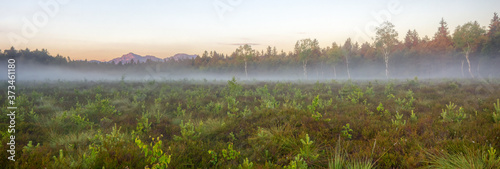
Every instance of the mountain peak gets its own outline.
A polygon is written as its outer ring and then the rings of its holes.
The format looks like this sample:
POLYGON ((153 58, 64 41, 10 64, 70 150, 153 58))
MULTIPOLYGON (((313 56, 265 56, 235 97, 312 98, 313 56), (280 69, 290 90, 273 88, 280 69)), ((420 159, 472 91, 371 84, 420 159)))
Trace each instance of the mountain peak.
POLYGON ((128 53, 121 56, 122 57, 115 58, 109 61, 109 63, 113 63, 117 64, 120 62, 123 64, 129 63, 133 60, 135 63, 140 62, 138 63, 143 63, 149 60, 157 62, 168 61, 172 61, 170 60, 176 61, 185 60, 194 59, 199 55, 191 55, 183 53, 178 53, 173 56, 165 58, 166 59, 161 59, 157 57, 150 55, 143 56, 130 52, 128 53))
POLYGON ((117 64, 120 62, 124 64, 126 63, 130 63, 132 60, 136 63, 143 63, 147 61, 147 60, 156 61, 161 61, 163 60, 154 56, 149 55, 145 56, 143 56, 130 52, 127 54, 123 55, 120 57, 111 60, 108 62, 117 64))
POLYGON ((168 60, 172 60, 176 61, 190 59, 194 59, 199 55, 190 55, 183 53, 177 53, 179 54, 174 54, 176 55, 172 56, 164 59, 168 60))

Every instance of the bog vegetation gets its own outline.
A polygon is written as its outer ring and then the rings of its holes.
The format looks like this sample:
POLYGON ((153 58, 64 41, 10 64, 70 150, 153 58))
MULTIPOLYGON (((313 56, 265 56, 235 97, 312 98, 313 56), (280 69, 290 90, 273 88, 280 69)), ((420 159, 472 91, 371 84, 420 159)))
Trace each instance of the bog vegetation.
MULTIPOLYGON (((284 82, 239 81, 235 79, 227 81, 197 81, 193 80, 134 82, 88 82, 84 83, 60 81, 56 83, 38 82, 18 84, 16 135, 16 162, 7 161, 6 143, 9 139, 7 131, 1 131, 1 153, 0 166, 7 168, 206 168, 410 168, 430 167, 447 168, 500 168, 500 97, 500 81, 492 79, 483 81, 446 79, 442 80, 420 80, 416 78, 411 80, 284 82)), ((0 128, 7 128, 7 116, 0 116, 0 128)), ((7 107, 5 91, 0 98, 3 107, 7 107)), ((6 108, 1 113, 6 114, 6 108)))

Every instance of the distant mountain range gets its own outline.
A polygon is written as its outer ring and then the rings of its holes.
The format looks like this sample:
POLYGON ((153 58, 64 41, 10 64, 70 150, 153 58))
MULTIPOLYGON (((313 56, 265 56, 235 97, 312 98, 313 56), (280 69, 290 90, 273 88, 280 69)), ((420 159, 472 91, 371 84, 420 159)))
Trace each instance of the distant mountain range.
MULTIPOLYGON (((121 62, 121 63, 126 64, 124 63, 129 63, 133 61, 135 63, 143 63, 149 60, 157 62, 170 61, 178 61, 182 60, 193 59, 197 57, 197 55, 190 55, 182 53, 176 54, 173 56, 162 59, 154 56, 149 55, 143 56, 135 54, 131 52, 129 53, 124 55, 120 57, 112 59, 113 60, 108 61, 109 63, 113 63, 117 64, 121 62)), ((89 62, 101 62, 99 61, 93 60, 89 62)))
POLYGON ((190 55, 182 53, 178 53, 180 54, 175 54, 175 55, 164 59, 167 61, 174 60, 174 61, 185 60, 190 59, 194 59, 199 55, 190 55))

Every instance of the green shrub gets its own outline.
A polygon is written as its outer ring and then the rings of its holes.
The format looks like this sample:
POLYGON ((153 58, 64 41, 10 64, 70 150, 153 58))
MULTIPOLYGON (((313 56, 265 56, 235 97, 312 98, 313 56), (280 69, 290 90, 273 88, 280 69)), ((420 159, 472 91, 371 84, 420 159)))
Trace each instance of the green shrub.
POLYGON ((308 106, 307 105, 308 109, 312 115, 313 118, 317 121, 319 121, 322 117, 322 115, 318 112, 317 111, 317 107, 318 107, 320 102, 319 95, 318 95, 312 100, 312 104, 308 106))
POLYGON ((352 134, 350 134, 354 131, 350 128, 350 124, 348 122, 346 125, 341 128, 343 128, 342 133, 343 136, 349 139, 353 138, 352 137, 352 134))
POLYGON ((181 136, 177 136, 177 135, 174 136, 174 140, 179 141, 183 140, 186 141, 198 138, 200 134, 199 132, 195 131, 195 127, 193 123, 192 124, 190 119, 187 123, 182 122, 184 121, 182 119, 180 124, 181 130, 181 136))
POLYGON ((392 119, 391 120, 393 125, 400 127, 398 126, 404 126, 406 124, 406 120, 402 120, 403 114, 399 114, 399 113, 400 112, 396 111, 396 115, 395 116, 396 120, 392 119))
POLYGON ((254 168, 253 164, 254 166, 253 162, 251 162, 247 159, 249 158, 245 158, 243 164, 240 164, 238 167, 238 169, 252 169, 254 168))
POLYGON ((414 112, 412 109, 410 118, 412 122, 417 122, 418 118, 414 112))
POLYGON ((492 113, 492 116, 495 123, 500 123, 500 103, 499 99, 497 99, 497 103, 496 104, 494 103, 495 112, 492 113))
POLYGON ((312 161, 316 160, 318 158, 319 154, 317 154, 317 150, 315 149, 313 145, 314 141, 310 140, 310 138, 308 134, 306 134, 305 138, 300 140, 302 144, 302 148, 300 148, 300 156, 301 154, 303 158, 304 157, 312 161))
POLYGON ((465 111, 461 106, 458 110, 457 112, 456 107, 456 105, 455 104, 450 102, 450 103, 446 105, 446 110, 443 109, 441 115, 443 123, 444 122, 457 122, 459 123, 467 117, 466 113, 465 115, 465 111))
POLYGON ((300 155, 299 153, 289 164, 289 165, 282 167, 285 169, 306 169, 308 168, 307 164, 304 160, 300 155))
POLYGON ((135 142, 139 148, 141 148, 143 153, 144 153, 147 160, 152 166, 152 169, 164 169, 168 168, 168 164, 170 163, 171 159, 171 155, 168 155, 162 151, 162 144, 163 144, 159 137, 157 137, 155 143, 155 138, 152 138, 152 142, 148 145, 144 143, 138 138, 135 139, 135 142))

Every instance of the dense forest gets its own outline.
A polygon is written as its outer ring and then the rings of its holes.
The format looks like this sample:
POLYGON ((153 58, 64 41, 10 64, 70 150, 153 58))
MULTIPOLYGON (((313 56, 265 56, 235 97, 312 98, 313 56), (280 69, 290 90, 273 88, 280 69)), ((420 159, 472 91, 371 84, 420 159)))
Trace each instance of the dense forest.
POLYGON ((132 70, 140 70, 144 72, 144 66, 159 67, 158 72, 169 72, 181 77, 186 74, 199 73, 211 73, 222 75, 236 76, 240 78, 257 78, 266 75, 291 75, 296 79, 347 78, 394 78, 403 77, 410 78, 417 76, 426 78, 441 77, 471 78, 478 77, 496 77, 498 70, 495 65, 500 65, 500 20, 497 13, 495 13, 488 27, 481 26, 476 21, 457 26, 452 32, 443 18, 440 22, 436 32, 433 37, 420 37, 416 30, 408 30, 402 41, 398 39, 399 35, 391 22, 385 22, 376 28, 376 36, 372 43, 366 42, 361 44, 354 42, 349 38, 342 44, 332 43, 332 46, 320 47, 317 39, 302 39, 297 41, 293 51, 286 52, 270 46, 261 51, 253 49, 251 45, 242 45, 229 55, 213 51, 207 51, 194 59, 179 61, 117 64, 105 62, 99 63, 76 60, 59 55, 54 56, 50 55, 47 49, 37 50, 17 50, 12 47, 0 53, 1 59, 16 57, 19 63, 35 63, 60 66, 80 70, 132 70))

